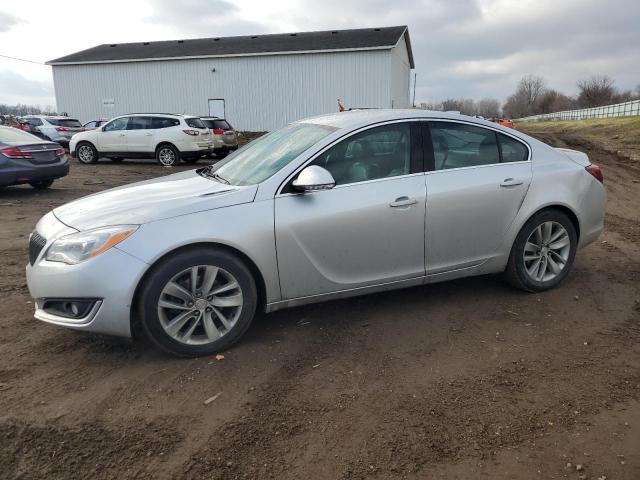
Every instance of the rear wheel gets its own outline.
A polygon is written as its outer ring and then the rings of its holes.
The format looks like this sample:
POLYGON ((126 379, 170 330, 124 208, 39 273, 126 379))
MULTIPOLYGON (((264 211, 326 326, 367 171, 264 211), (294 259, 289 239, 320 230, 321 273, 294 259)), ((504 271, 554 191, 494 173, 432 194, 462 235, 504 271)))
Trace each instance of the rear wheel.
POLYGON ((36 189, 40 190, 49 188, 53 183, 55 181, 52 179, 48 179, 46 180, 42 180, 30 182, 28 183, 35 189, 36 189))
POLYGON ((204 248, 182 251, 167 259, 152 270, 142 289, 139 305, 139 315, 146 334, 161 349, 178 356, 196 356, 207 355, 226 349, 234 343, 245 333, 254 317, 257 303, 257 292, 254 279, 246 265, 234 255, 220 250, 204 248))
POLYGON ((156 159, 160 165, 165 166, 173 166, 178 164, 180 160, 180 153, 174 146, 167 144, 158 147, 156 151, 156 159))
POLYGON ((514 286, 527 291, 538 292, 550 289, 558 285, 568 274, 572 266, 575 256, 577 244, 577 236, 575 227, 567 215, 557 210, 544 210, 533 216, 523 227, 517 237, 512 249, 509 261, 505 272, 507 280, 514 286))
POLYGON ((84 142, 79 144, 76 148, 76 155, 80 163, 89 164, 96 163, 98 159, 98 153, 95 147, 91 144, 87 142, 84 142))

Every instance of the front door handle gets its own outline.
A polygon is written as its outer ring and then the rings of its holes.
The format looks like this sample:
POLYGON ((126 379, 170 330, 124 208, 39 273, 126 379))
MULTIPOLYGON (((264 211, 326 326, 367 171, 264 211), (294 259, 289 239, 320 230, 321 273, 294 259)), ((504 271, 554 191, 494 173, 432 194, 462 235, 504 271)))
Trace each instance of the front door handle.
POLYGON ((144 135, 148 136, 150 136, 154 135, 150 132, 149 132, 144 135))
POLYGON ((508 178, 502 181, 500 185, 500 186, 506 188, 511 187, 518 186, 523 184, 523 181, 512 178, 508 178))
POLYGON ((408 196, 403 196, 398 198, 393 202, 388 205, 393 208, 406 207, 416 204, 418 201, 417 199, 406 197, 408 196))

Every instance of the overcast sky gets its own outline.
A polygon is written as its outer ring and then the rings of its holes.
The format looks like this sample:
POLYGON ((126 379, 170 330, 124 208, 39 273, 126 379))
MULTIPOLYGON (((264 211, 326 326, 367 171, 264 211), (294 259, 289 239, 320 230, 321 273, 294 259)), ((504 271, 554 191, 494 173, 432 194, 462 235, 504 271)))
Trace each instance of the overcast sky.
MULTIPOLYGON (((436 101, 451 97, 479 98, 492 97, 502 101, 513 91, 519 78, 528 73, 544 76, 550 86, 569 94, 574 94, 576 81, 594 74, 609 74, 620 89, 635 89, 640 83, 640 0, 295 0, 287 1, 269 0, 115 0, 105 1, 67 0, 58 3, 47 0, 3 1, 0 5, 0 54, 42 62, 103 43, 111 43, 365 27, 409 25, 418 78, 416 101, 436 101)), ((50 67, 0 58, 0 103, 25 103, 46 106, 55 104, 50 67)))

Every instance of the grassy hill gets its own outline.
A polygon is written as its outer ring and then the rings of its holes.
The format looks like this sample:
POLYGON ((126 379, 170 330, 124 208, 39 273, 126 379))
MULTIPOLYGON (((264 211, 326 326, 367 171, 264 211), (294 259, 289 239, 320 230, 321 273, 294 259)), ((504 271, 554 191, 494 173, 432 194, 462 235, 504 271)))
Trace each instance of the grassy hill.
POLYGON ((571 121, 521 122, 516 125, 517 129, 538 138, 549 138, 557 135, 565 138, 575 138, 577 143, 591 143, 596 147, 640 162, 640 116, 603 119, 598 119, 571 121))

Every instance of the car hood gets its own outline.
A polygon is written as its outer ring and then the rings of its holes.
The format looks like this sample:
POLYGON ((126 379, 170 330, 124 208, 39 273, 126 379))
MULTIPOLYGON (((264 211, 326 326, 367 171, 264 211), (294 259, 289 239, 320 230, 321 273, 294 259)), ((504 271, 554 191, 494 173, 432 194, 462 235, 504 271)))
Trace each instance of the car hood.
POLYGON ((213 179, 203 177, 193 170, 119 187, 84 197, 54 209, 53 213, 63 223, 80 231, 109 225, 126 224, 140 224, 197 212, 252 202, 257 190, 257 186, 246 186, 240 187, 223 184, 213 179))

